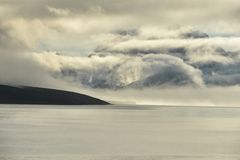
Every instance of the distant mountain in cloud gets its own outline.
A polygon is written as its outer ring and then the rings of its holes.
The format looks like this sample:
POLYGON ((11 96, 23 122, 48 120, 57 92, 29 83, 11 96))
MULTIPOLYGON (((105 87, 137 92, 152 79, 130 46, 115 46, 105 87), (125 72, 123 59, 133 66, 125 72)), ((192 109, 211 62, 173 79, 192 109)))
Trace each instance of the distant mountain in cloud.
POLYGON ((48 60, 49 66, 57 65, 57 72, 55 72, 56 78, 63 79, 69 82, 92 88, 111 89, 120 89, 158 87, 184 87, 188 86, 193 87, 232 86, 240 84, 240 80, 239 76, 240 72, 239 68, 240 56, 240 52, 234 48, 237 44, 238 39, 234 38, 217 37, 209 37, 206 33, 196 30, 187 30, 169 31, 168 36, 166 32, 163 37, 156 37, 152 40, 150 34, 143 34, 144 30, 118 30, 111 33, 108 40, 103 41, 88 57, 72 57, 52 53, 40 54, 39 57, 48 60), (226 47, 226 40, 233 42, 233 47, 226 47), (55 60, 51 63, 51 59, 55 60), (175 33, 174 38, 172 33, 175 33))

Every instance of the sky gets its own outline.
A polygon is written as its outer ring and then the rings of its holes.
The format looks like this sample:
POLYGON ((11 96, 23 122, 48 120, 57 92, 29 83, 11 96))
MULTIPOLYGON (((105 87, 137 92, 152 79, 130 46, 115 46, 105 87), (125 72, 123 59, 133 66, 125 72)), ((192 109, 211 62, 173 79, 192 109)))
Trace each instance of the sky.
POLYGON ((191 105, 204 106, 208 105, 219 106, 240 106, 240 101, 237 96, 240 92, 240 24, 239 20, 240 4, 239 0, 117 0, 90 0, 86 1, 80 0, 0 0, 0 84, 4 84, 20 86, 32 86, 54 88, 74 91, 92 95, 107 100, 118 103, 173 105, 191 105))

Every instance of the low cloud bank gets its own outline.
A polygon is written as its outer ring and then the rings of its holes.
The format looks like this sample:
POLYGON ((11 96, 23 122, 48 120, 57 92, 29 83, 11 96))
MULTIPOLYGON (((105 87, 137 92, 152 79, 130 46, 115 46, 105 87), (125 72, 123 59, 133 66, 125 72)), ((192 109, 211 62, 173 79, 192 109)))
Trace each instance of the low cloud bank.
POLYGON ((52 70, 52 74, 55 78, 60 79, 83 86, 91 88, 114 89, 142 88, 155 87, 163 88, 172 87, 216 87, 235 86, 240 84, 240 53, 238 50, 238 43, 240 39, 235 37, 210 37, 205 33, 191 30, 175 32, 175 37, 171 37, 169 32, 169 38, 156 37, 152 39, 139 30, 119 30, 107 35, 102 43, 97 46, 94 52, 90 53, 88 57, 72 57, 66 56, 52 52, 47 52, 34 55, 35 59, 41 64, 52 70), (230 40, 231 45, 228 45, 230 40), (227 41, 228 43, 223 43, 227 41))
POLYGON ((109 100, 111 102, 117 104, 127 104, 150 105, 162 105, 185 106, 210 106, 233 107, 239 107, 240 101, 237 95, 240 94, 240 86, 235 86, 233 87, 221 87, 199 88, 186 87, 174 88, 163 88, 159 89, 155 88, 147 88, 139 90, 133 89, 127 89, 115 91, 111 90, 89 90, 85 92, 103 99, 109 100))
POLYGON ((65 54, 52 51, 40 52, 32 52, 27 44, 22 43, 9 32, 4 29, 0 29, 1 52, 0 67, 0 82, 4 84, 21 85, 27 85, 71 90, 93 95, 110 101, 124 103, 152 104, 175 105, 221 105, 236 106, 240 103, 235 97, 238 93, 240 81, 240 58, 239 45, 240 39, 237 37, 212 37, 203 32, 192 30, 172 30, 165 34, 156 33, 154 36, 146 30, 142 29, 116 30, 110 33, 98 37, 101 41, 94 50, 84 57, 68 56, 65 54))

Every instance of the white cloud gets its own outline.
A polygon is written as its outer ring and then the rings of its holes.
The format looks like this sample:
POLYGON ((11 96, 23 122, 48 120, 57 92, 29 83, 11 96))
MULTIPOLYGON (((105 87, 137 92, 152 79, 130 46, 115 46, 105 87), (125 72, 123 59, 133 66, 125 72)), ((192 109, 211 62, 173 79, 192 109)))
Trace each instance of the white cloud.
POLYGON ((68 9, 54 8, 56 7, 47 6, 48 11, 53 14, 57 16, 66 16, 70 14, 70 10, 68 9))

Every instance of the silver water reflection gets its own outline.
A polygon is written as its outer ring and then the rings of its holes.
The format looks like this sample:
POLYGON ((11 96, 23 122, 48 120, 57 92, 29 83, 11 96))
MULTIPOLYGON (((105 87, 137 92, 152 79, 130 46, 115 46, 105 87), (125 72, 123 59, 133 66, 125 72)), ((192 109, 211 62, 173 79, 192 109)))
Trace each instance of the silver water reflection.
POLYGON ((240 160, 240 108, 186 107, 131 106, 74 106, 34 106, 0 105, 0 160, 77 160, 81 159, 86 160, 123 160, 127 159, 154 160, 182 160, 186 159, 193 160, 197 160, 201 159, 208 160, 240 160))

